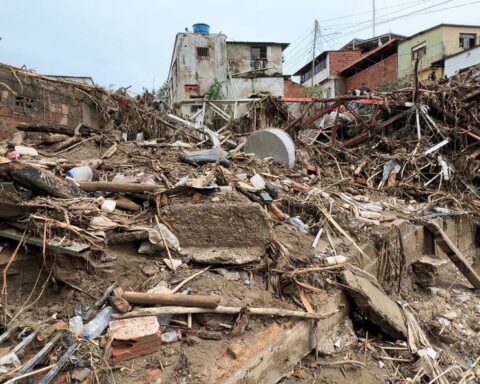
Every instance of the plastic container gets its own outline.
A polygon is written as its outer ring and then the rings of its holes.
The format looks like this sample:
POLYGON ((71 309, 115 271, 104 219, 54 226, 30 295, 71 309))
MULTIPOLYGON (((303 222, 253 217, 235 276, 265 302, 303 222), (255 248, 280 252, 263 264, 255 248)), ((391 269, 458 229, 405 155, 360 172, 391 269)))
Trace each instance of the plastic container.
POLYGON ((82 336, 84 329, 82 318, 80 315, 76 315, 69 320, 69 328, 71 332, 78 336, 82 336))
POLYGON ((208 24, 202 23, 197 23, 192 26, 193 30, 193 33, 198 34, 208 35, 210 30, 210 26, 208 24))
POLYGON ((300 232, 308 234, 309 232, 309 226, 304 223, 303 222, 300 218, 296 217, 289 217, 288 222, 299 230, 300 232))
POLYGON ((93 177, 93 173, 90 167, 86 166, 82 166, 80 167, 76 167, 71 169, 64 174, 68 177, 71 178, 77 182, 89 182, 91 181, 93 177))
POLYGON ((111 199, 107 199, 102 203, 101 208, 101 209, 108 212, 112 212, 115 210, 116 206, 116 201, 111 199))
POLYGON ((127 181, 127 179, 125 175, 118 173, 120 174, 116 174, 113 179, 112 182, 117 183, 126 183, 127 181))
POLYGON ((164 239, 168 247, 177 251, 181 251, 179 240, 165 225, 157 221, 157 224, 155 228, 149 231, 149 241, 153 244, 162 248, 165 246, 164 239))
POLYGON ((266 185, 265 182, 261 176, 257 174, 256 174, 250 178, 250 183, 258 190, 264 190, 266 185))
POLYGON ((164 333, 162 333, 160 337, 163 343, 172 343, 177 341, 181 339, 182 337, 181 330, 176 331, 172 330, 164 333))
POLYGON ((94 319, 93 319, 84 326, 84 331, 83 338, 86 340, 92 340, 101 335, 108 325, 111 319, 111 315, 115 312, 111 306, 107 306, 98 313, 94 319))
POLYGON ((18 145, 14 147, 14 150, 21 156, 25 156, 23 155, 30 156, 38 156, 38 151, 34 148, 18 145))

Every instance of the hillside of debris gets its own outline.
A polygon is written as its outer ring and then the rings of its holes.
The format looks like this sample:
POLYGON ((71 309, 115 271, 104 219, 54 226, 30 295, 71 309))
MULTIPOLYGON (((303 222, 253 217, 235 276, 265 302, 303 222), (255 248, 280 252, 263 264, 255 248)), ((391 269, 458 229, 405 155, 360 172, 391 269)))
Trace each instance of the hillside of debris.
POLYGON ((309 383, 313 382, 404 383, 472 383, 480 381, 480 226, 479 174, 480 136, 480 73, 470 69, 445 81, 413 83, 404 88, 358 96, 290 101, 269 97, 255 98, 240 107, 207 99, 193 117, 181 116, 176 108, 169 109, 148 92, 139 97, 45 79, 86 99, 99 117, 95 124, 83 120, 75 126, 39 121, 18 124, 0 144, 0 254, 2 267, 0 382, 12 383, 28 378, 40 383, 60 382, 77 383, 309 383))

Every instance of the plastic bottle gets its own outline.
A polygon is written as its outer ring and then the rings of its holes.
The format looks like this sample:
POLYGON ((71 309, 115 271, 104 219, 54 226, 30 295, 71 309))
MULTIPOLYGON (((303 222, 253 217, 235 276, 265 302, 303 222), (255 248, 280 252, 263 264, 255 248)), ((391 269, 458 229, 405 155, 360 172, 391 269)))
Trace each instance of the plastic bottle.
POLYGON ((79 166, 81 167, 76 167, 71 169, 64 174, 68 177, 69 177, 73 179, 77 182, 89 182, 91 181, 93 177, 93 173, 90 167, 86 166, 79 166))
POLYGON ((94 319, 93 319, 84 326, 84 331, 83 338, 86 340, 90 340, 94 339, 100 335, 105 330, 109 323, 112 315, 114 311, 111 306, 107 306, 98 313, 94 319))
POLYGON ((309 232, 309 226, 304 223, 303 222, 300 218, 296 217, 289 217, 288 222, 289 220, 289 223, 297 228, 300 232, 308 234, 309 232))
POLYGON ((82 336, 84 328, 84 327, 81 315, 77 315, 69 319, 69 327, 70 331, 76 335, 81 336, 82 336))
POLYGON ((338 256, 330 256, 325 258, 326 263, 331 266, 332 265, 343 264, 347 261, 347 257, 340 255, 336 255, 338 256))
POLYGON ((172 343, 177 341, 181 339, 182 337, 181 330, 176 331, 172 330, 161 334, 161 336, 160 336, 163 343, 172 343))

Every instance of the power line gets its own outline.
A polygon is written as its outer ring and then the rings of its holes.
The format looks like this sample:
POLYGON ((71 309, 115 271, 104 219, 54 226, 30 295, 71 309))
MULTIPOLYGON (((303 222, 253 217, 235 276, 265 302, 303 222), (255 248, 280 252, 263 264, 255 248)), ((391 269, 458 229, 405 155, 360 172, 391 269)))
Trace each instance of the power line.
MULTIPOLYGON (((431 9, 450 2, 454 0, 447 0, 436 4, 430 5, 430 6, 400 15, 387 19, 383 19, 380 21, 375 23, 375 25, 382 25, 386 23, 415 15, 419 15, 429 13, 434 13, 450 9, 462 7, 474 4, 480 3, 480 1, 475 1, 467 3, 456 5, 451 7, 447 7, 436 10, 431 9), (423 12, 423 11, 431 10, 429 12, 423 12)), ((330 35, 331 36, 335 36, 338 39, 356 33, 361 32, 371 27, 368 26, 355 29, 356 28, 347 28, 347 31, 338 32, 326 34, 322 34, 322 38, 330 39, 330 35)), ((311 52, 300 51, 293 58, 289 58, 289 67, 293 64, 298 63, 298 58, 305 58, 304 54, 305 55, 311 52)), ((384 17, 388 14, 381 16, 384 17)), ((331 38, 333 41, 333 37, 331 38)))
MULTIPOLYGON (((338 17, 321 20, 318 21, 322 24, 328 23, 326 22, 330 21, 339 20, 344 19, 351 18, 351 16, 356 16, 369 13, 372 11, 364 11, 356 13, 350 14, 349 14, 338 17)), ((379 8, 377 8, 377 11, 394 8, 401 7, 410 4, 426 2, 432 0, 414 0, 416 1, 412 1, 398 4, 391 6, 379 8)))
MULTIPOLYGON (((393 17, 389 19, 378 22, 376 25, 382 25, 391 21, 399 20, 400 19, 416 14, 419 12, 434 8, 443 4, 450 2, 454 0, 446 0, 431 6, 423 8, 419 10, 413 11, 399 16, 393 17)), ((339 38, 351 35, 352 34, 363 31, 370 28, 370 26, 366 26, 368 27, 363 27, 355 30, 351 27, 348 32, 344 33, 340 33, 338 32, 329 34, 332 35, 336 35, 338 39, 339 38)))

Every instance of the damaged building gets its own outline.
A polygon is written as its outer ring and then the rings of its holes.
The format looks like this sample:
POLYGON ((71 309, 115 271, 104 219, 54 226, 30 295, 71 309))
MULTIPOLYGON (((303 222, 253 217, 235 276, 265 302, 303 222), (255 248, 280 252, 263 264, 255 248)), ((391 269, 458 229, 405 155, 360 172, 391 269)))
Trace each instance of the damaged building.
POLYGON ((38 124, 51 124, 70 128, 74 128, 80 123, 95 128, 102 126, 103 118, 90 98, 82 90, 83 85, 88 89, 93 86, 92 78, 67 76, 45 76, 3 64, 0 64, 0 119, 1 125, 0 132, 5 139, 9 133, 14 131, 17 125, 21 123, 38 124))
MULTIPOLYGON (((283 53, 288 43, 228 41, 225 34, 210 33, 209 28, 206 24, 195 24, 192 32, 183 32, 176 35, 167 83, 169 92, 169 104, 174 105, 187 100, 208 98, 213 99, 226 99, 235 100, 267 95, 276 96, 284 96, 284 80, 282 68, 283 60, 283 53)), ((190 116, 202 106, 189 104, 181 107, 181 113, 186 116, 190 116)))

